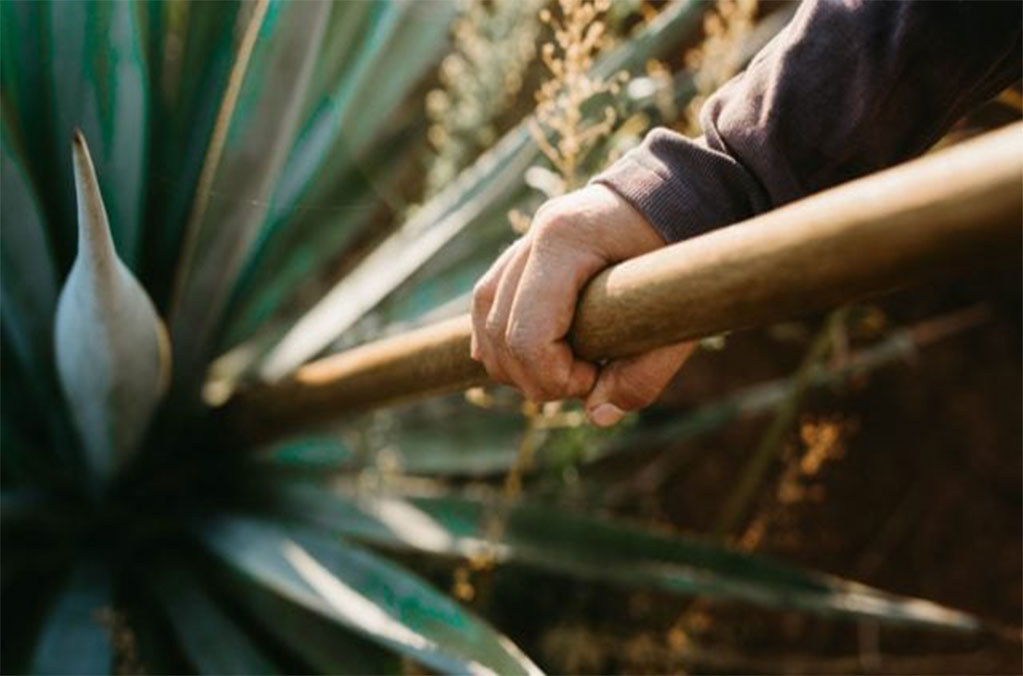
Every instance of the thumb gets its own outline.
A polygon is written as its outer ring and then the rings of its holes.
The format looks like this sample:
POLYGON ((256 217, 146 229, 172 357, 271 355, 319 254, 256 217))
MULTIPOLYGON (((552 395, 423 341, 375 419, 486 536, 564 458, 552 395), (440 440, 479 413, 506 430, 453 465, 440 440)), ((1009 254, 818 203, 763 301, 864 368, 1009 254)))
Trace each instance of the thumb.
POLYGON ((662 347, 643 354, 610 362, 601 369, 594 387, 586 399, 585 406, 589 420, 598 427, 606 427, 616 424, 625 416, 626 412, 643 408, 654 402, 695 349, 698 343, 690 342, 662 347))

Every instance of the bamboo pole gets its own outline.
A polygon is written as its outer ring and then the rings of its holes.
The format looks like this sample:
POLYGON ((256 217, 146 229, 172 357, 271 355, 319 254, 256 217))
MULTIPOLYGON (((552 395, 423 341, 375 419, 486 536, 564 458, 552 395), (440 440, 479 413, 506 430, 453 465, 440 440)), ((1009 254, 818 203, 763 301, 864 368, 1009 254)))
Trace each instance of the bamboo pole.
MULTIPOLYGON (((662 345, 786 319, 1000 259, 1019 260, 1023 219, 1023 122, 816 195, 752 219, 621 263, 598 275, 584 291, 569 340, 583 359, 596 360, 624 356, 662 345)), ((464 316, 349 350, 305 365, 287 380, 241 391, 225 410, 240 431, 262 438, 354 411, 485 383, 484 369, 469 358, 470 317, 464 316)))

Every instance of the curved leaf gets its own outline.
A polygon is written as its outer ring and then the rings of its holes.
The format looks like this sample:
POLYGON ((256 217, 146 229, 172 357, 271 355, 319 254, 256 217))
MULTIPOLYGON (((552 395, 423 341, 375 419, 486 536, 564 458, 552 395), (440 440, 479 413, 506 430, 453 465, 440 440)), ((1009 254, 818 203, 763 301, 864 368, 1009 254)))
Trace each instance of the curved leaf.
POLYGON ((242 273, 233 304, 243 305, 245 324, 232 330, 228 346, 245 338, 330 259, 337 257, 383 203, 393 210, 395 167, 406 167, 414 151, 407 123, 395 133, 383 134, 384 128, 397 122, 395 111, 436 58, 446 41, 447 30, 458 3, 401 1, 395 2, 335 3, 325 51, 344 65, 340 68, 325 57, 311 94, 309 118, 295 144, 272 201, 271 211, 242 273))
POLYGON ((745 554, 711 542, 683 536, 657 533, 614 520, 577 514, 537 504, 499 502, 452 496, 380 496, 328 490, 311 485, 296 484, 280 491, 276 508, 294 517, 376 544, 453 555, 487 552, 501 560, 515 561, 585 578, 696 596, 741 601, 771 608, 802 610, 821 614, 866 617, 885 622, 964 631, 975 631, 981 626, 975 617, 923 600, 897 596, 848 580, 796 568, 759 555, 745 554), (502 525, 500 538, 494 543, 488 537, 496 518, 502 525))
POLYGON ((202 526, 200 535, 210 550, 234 569, 304 607, 442 672, 538 673, 536 667, 507 640, 445 596, 397 566, 347 542, 327 538, 311 530, 286 530, 263 521, 239 518, 219 518, 202 526))
POLYGON ((331 2, 287 2, 258 3, 248 26, 214 130, 208 154, 205 159, 179 265, 171 309, 171 331, 177 357, 177 372, 186 388, 201 380, 224 308, 247 251, 266 216, 271 195, 297 131, 303 98, 322 39, 331 2))
POLYGON ((400 665, 396 655, 352 632, 347 628, 294 602, 262 584, 259 580, 240 574, 217 576, 231 596, 251 617, 314 671, 327 674, 379 674, 400 672, 400 665))
POLYGON ((4 120, 0 129, 0 193, 0 295, 3 320, 20 359, 37 376, 46 381, 52 377, 52 322, 57 300, 57 277, 45 227, 44 219, 22 163, 13 146, 7 124, 4 120))
POLYGON ((186 222, 218 111, 218 104, 223 98, 234 55, 235 37, 241 3, 235 0, 219 0, 215 2, 150 2, 148 6, 152 84, 150 116, 149 180, 146 209, 147 224, 141 257, 143 281, 159 308, 165 308, 186 222))
POLYGON ((203 590, 197 577, 189 573, 180 565, 167 565, 156 572, 151 584, 157 596, 164 606, 182 647, 192 663, 200 673, 219 674, 267 674, 279 672, 251 640, 218 606, 203 590))
MULTIPOLYGON (((80 127, 94 142, 96 167, 107 180, 107 190, 104 194, 114 241, 127 265, 133 268, 138 249, 145 169, 148 76, 141 48, 139 20, 135 4, 123 2, 51 2, 46 5, 50 59, 45 61, 50 67, 55 118, 53 136, 57 155, 51 159, 60 170, 61 182, 56 188, 70 208, 72 179, 64 152, 71 144, 75 130, 80 127)), ((73 238, 71 210, 64 210, 64 237, 73 238)))
POLYGON ((101 611, 111 608, 111 581, 108 569, 98 559, 90 558, 78 565, 65 588, 61 592, 43 626, 34 654, 32 672, 40 674, 106 674, 113 672, 114 656, 112 641, 102 623, 101 611))

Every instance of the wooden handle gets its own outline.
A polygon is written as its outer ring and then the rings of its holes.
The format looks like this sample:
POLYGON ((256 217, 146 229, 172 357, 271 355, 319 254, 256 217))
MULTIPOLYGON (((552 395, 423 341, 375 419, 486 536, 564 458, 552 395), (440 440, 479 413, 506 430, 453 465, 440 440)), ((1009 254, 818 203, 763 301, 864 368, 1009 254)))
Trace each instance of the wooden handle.
MULTIPOLYGON (((621 263, 601 273, 584 290, 569 339, 577 354, 588 361, 625 356, 659 346, 786 319, 999 259, 1019 259, 1023 216, 1023 122, 883 172, 840 186, 752 219, 621 263)), ((262 436, 275 436, 298 426, 334 418, 347 412, 468 387, 487 381, 483 368, 469 357, 470 321, 467 315, 346 351, 305 365, 287 380, 242 391, 229 406, 229 413, 242 428, 260 428, 262 436)))

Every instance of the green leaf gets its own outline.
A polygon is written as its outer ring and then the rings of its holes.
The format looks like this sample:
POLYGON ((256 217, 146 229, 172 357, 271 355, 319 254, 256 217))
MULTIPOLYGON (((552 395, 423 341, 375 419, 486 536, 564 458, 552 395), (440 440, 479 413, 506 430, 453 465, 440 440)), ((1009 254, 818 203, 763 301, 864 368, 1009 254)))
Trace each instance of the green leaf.
POLYGON ((55 156, 50 159, 59 170, 60 183, 53 187, 64 205, 61 234, 69 241, 74 241, 71 164, 66 161, 66 149, 70 147, 76 128, 81 128, 92 141, 96 165, 107 186, 104 196, 115 243, 127 265, 133 267, 138 252, 141 227, 141 212, 146 174, 148 76, 141 47, 139 19, 134 2, 51 2, 46 5, 46 24, 48 29, 49 59, 41 62, 49 66, 54 108, 53 135, 55 156))
POLYGON ((525 190, 515 194, 508 203, 498 203, 469 230, 462 232, 387 296, 332 345, 330 349, 340 349, 344 346, 356 344, 370 338, 402 331, 427 322, 445 318, 469 311, 472 289, 475 283, 490 266, 499 252, 512 243, 516 236, 508 222, 507 213, 511 208, 523 206, 525 190))
POLYGON ((441 672, 537 673, 537 668, 506 639, 452 601, 400 567, 347 542, 329 538, 308 529, 285 529, 266 522, 240 518, 219 518, 203 525, 200 534, 210 550, 233 568, 288 599, 441 672))
POLYGON ((164 565, 157 571, 151 584, 164 607, 180 643, 192 664, 200 673, 219 674, 267 674, 279 672, 253 642, 203 590, 199 579, 179 565, 164 565))
POLYGON ((347 628, 278 594, 258 581, 243 574, 218 575, 224 588, 243 610, 313 671, 329 674, 371 674, 400 673, 400 666, 396 655, 352 632, 347 628))
POLYGON ((66 586, 60 593, 43 626, 34 654, 32 672, 40 674, 106 674, 113 672, 114 658, 112 642, 102 623, 101 611, 111 609, 112 597, 110 573, 104 564, 96 558, 88 558, 78 565, 66 586))
POLYGON ((0 34, 18 38, 0 40, 0 78, 2 85, 0 104, 9 142, 16 140, 24 162, 21 170, 37 192, 38 205, 42 212, 42 224, 47 228, 58 270, 66 267, 73 256, 74 250, 73 212, 66 167, 54 161, 57 155, 53 132, 55 108, 51 100, 51 81, 39 56, 48 50, 47 5, 43 1, 0 2, 0 34))
POLYGON ((344 69, 333 66, 326 58, 316 79, 323 84, 313 89, 309 118, 298 138, 274 196, 272 210, 248 261, 233 302, 244 306, 244 325, 234 329, 226 344, 231 346, 250 335, 253 329, 296 293, 296 287, 318 273, 329 260, 334 260, 367 224, 382 200, 393 210, 391 194, 396 192, 396 169, 407 165, 420 137, 409 133, 410 124, 403 124, 397 133, 384 134, 385 128, 398 122, 395 112, 436 59, 444 44, 457 3, 405 2, 335 3, 326 52, 343 54, 344 69))
POLYGON ((0 131, 0 191, 3 197, 0 201, 0 304, 4 323, 18 356, 26 367, 45 382, 52 382, 52 334, 53 316, 57 300, 57 277, 41 210, 4 119, 0 131))
POLYGON ((151 94, 149 172, 145 245, 141 254, 143 281, 160 309, 166 307, 187 218, 217 115, 218 104, 223 98, 234 55, 235 31, 241 4, 233 0, 219 0, 215 2, 161 2, 154 0, 149 4, 151 37, 150 66, 153 84, 151 94))
POLYGON ((256 462, 298 469, 307 469, 315 471, 322 471, 355 468, 357 458, 347 443, 337 437, 325 435, 313 436, 311 435, 284 440, 253 452, 252 459, 256 462))
POLYGON ((403 472, 416 475, 432 475, 484 476, 507 470, 514 463, 525 426, 525 418, 517 411, 491 411, 483 410, 466 403, 461 394, 453 397, 410 407, 394 417, 394 428, 383 432, 380 445, 391 455, 403 472))
POLYGON ((381 545, 452 555, 486 552, 504 561, 525 563, 578 577, 695 596, 740 601, 770 608, 869 618, 888 623, 965 631, 978 630, 980 622, 971 615, 922 600, 897 596, 851 581, 786 565, 764 556, 742 553, 708 541, 650 531, 613 519, 577 514, 538 504, 501 502, 445 495, 372 495, 337 489, 329 490, 309 484, 295 484, 279 490, 275 509, 344 535, 381 545), (495 543, 487 538, 499 522, 501 537, 495 543))
POLYGON ((230 76, 235 86, 229 86, 221 107, 202 171, 186 234, 171 309, 171 327, 176 357, 176 372, 187 391, 201 381, 226 303, 245 256, 266 215, 273 187, 280 174, 298 128, 302 102, 322 39, 331 2, 257 3, 230 76))

